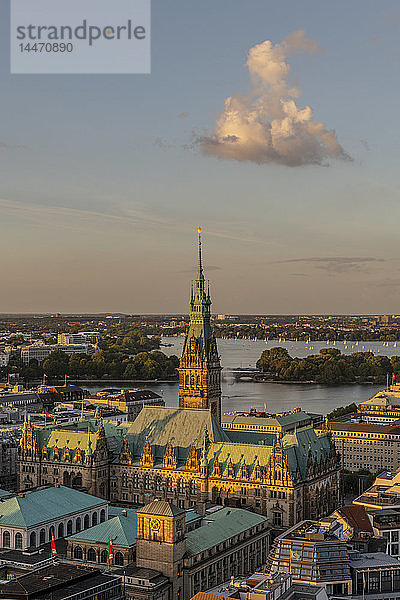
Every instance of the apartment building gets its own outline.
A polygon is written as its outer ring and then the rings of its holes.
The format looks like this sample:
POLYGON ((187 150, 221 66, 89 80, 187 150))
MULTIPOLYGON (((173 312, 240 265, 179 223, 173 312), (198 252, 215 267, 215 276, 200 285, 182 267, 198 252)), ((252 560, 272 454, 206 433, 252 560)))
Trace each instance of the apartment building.
POLYGON ((36 360, 40 362, 44 361, 53 351, 61 351, 68 355, 77 354, 82 354, 93 355, 96 351, 96 347, 91 344, 72 344, 66 345, 58 344, 52 345, 35 344, 27 346, 21 348, 21 359, 24 364, 28 364, 32 360, 36 360))
POLYGON ((400 425, 396 424, 390 425, 384 425, 351 421, 343 422, 329 421, 328 428, 331 433, 335 447, 340 456, 342 467, 351 471, 356 471, 363 468, 375 473, 385 470, 395 471, 400 465, 400 425))

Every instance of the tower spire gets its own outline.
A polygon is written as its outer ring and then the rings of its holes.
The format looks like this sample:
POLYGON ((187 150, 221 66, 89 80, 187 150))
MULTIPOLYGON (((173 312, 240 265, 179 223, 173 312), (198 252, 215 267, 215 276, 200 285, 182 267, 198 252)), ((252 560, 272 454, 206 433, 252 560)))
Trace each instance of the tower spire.
POLYGON ((198 275, 198 279, 202 278, 203 277, 202 256, 202 245, 201 236, 202 228, 198 226, 198 275))
POLYGON ((179 370, 179 406, 183 408, 209 408, 218 420, 220 420, 221 386, 221 370, 215 337, 211 325, 211 303, 209 282, 207 286, 203 271, 201 227, 197 229, 198 237, 198 261, 196 278, 191 292, 190 305, 190 322, 184 344, 179 370))

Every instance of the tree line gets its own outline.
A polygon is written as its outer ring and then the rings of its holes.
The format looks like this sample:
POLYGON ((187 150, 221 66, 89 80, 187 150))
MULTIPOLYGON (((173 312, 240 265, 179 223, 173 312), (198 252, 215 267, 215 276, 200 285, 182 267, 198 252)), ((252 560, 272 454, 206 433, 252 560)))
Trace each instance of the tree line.
POLYGON ((335 348, 323 349, 316 355, 310 355, 304 358, 291 357, 286 349, 281 347, 264 350, 257 364, 257 368, 269 375, 271 379, 286 381, 306 381, 324 384, 337 384, 371 382, 384 385, 388 375, 391 380, 394 373, 397 380, 400 376, 400 357, 375 356, 372 352, 357 352, 349 355, 345 355, 335 348))
POLYGON ((4 378, 9 374, 18 373, 22 379, 27 381, 41 379, 44 374, 51 379, 60 379, 67 375, 74 379, 112 379, 121 380, 128 379, 151 380, 163 378, 176 378, 179 360, 175 355, 168 357, 158 349, 160 345, 160 339, 156 337, 149 337, 140 329, 133 329, 127 333, 105 338, 99 342, 96 353, 91 356, 84 354, 75 354, 69 355, 59 350, 55 350, 41 364, 36 360, 30 361, 29 365, 24 365, 18 353, 12 357, 8 366, 1 369, 0 373, 4 378))

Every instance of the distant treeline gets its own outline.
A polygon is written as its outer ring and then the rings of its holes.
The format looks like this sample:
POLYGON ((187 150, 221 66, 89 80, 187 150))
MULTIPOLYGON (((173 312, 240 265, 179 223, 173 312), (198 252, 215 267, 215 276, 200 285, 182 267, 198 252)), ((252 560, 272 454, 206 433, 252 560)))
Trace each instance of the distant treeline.
POLYGON ((292 358, 286 349, 281 347, 276 347, 269 350, 265 350, 257 362, 257 368, 270 375, 272 379, 287 381, 311 381, 323 384, 338 384, 368 382, 384 384, 389 374, 390 379, 394 372, 398 380, 400 375, 400 356, 394 356, 390 359, 385 356, 376 356, 371 352, 358 352, 348 355, 344 355, 336 348, 321 349, 319 354, 307 356, 306 358, 292 358))
POLYGON ((160 343, 160 339, 156 337, 149 337, 144 334, 142 329, 134 329, 125 334, 107 338, 105 338, 99 342, 97 352, 91 357, 85 354, 74 354, 70 356, 59 350, 54 351, 41 363, 35 360, 30 361, 29 365, 22 364, 20 356, 16 354, 11 360, 8 366, 0 369, 0 373, 3 377, 13 373, 19 373, 20 377, 27 381, 39 379, 45 374, 51 379, 61 379, 67 374, 74 379, 113 379, 117 380, 130 379, 137 379, 150 380, 164 378, 174 378, 178 375, 176 369, 180 360, 175 356, 168 357, 158 350, 160 343))

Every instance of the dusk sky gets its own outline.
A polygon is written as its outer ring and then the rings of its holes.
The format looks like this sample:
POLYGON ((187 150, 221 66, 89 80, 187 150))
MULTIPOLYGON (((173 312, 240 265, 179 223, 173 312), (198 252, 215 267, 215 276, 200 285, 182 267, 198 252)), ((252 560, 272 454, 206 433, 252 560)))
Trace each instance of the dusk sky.
POLYGON ((400 212, 399 179, 400 5, 398 0, 309 1, 220 0, 152 0, 152 75, 9 75, 9 10, 2 1, 0 11, 1 35, 0 221, 1 275, 0 312, 87 312, 172 313, 188 311, 189 286, 195 267, 197 226, 203 227, 205 275, 210 279, 214 313, 400 313, 400 212))

